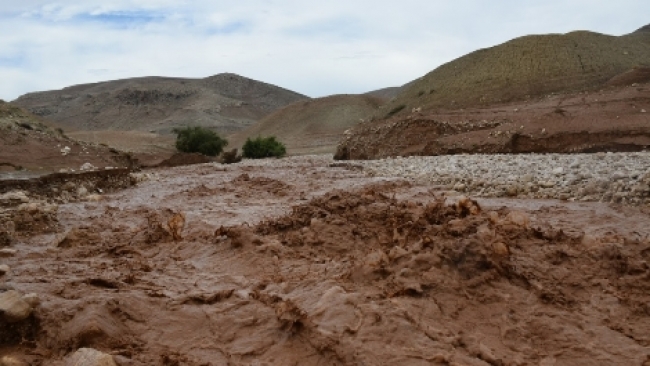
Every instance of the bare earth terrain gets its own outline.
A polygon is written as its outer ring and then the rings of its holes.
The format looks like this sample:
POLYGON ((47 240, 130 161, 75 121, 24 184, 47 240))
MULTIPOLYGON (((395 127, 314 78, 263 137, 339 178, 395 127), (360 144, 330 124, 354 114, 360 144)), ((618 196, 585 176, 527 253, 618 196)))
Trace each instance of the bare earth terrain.
POLYGON ((87 143, 71 139, 53 124, 9 103, 0 100, 0 180, 9 179, 16 177, 34 176, 57 172, 61 170, 82 170, 124 167, 132 168, 135 163, 131 156, 107 146, 87 143))
POLYGON ((450 110, 421 111, 417 108, 402 112, 397 116, 383 120, 374 120, 359 124, 349 131, 338 145, 336 159, 377 159, 395 156, 495 153, 566 153, 612 151, 640 151, 650 147, 650 84, 628 80, 628 85, 606 87, 598 91, 553 94, 524 101, 489 106, 450 110))
POLYGON ((4 194, 0 200, 14 225, 3 229, 7 237, 0 264, 9 266, 0 278, 0 300, 16 295, 27 317, 4 309, 0 319, 0 356, 32 365, 63 365, 78 348, 93 348, 111 355, 118 365, 570 365, 650 365, 650 288, 648 208, 597 203, 492 198, 475 201, 456 195, 444 197, 432 185, 390 176, 367 177, 361 164, 332 164, 331 158, 314 156, 229 165, 208 164, 157 170, 132 176, 138 186, 112 194, 87 196, 79 202, 40 203, 37 195, 4 194))

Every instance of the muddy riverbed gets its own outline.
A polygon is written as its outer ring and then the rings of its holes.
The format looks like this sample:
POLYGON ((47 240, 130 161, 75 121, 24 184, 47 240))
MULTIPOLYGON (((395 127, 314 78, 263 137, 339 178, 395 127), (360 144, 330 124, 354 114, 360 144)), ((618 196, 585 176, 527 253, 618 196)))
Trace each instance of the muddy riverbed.
POLYGON ((444 195, 431 185, 385 176, 369 177, 355 165, 330 166, 330 157, 303 157, 232 165, 206 164, 148 171, 133 188, 57 206, 55 229, 15 234, 0 262, 10 269, 0 280, 0 293, 37 294, 39 301, 29 318, 14 323, 0 319, 0 355, 33 365, 64 365, 79 348, 92 348, 112 356, 119 365, 650 365, 650 232, 647 208, 596 202, 492 198, 474 200, 458 195, 444 195))

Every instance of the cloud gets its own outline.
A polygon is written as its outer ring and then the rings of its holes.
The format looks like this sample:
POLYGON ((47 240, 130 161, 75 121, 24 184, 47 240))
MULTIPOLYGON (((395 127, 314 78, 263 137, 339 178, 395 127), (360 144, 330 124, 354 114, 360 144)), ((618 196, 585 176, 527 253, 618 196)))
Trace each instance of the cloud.
POLYGON ((188 77, 204 77, 223 72, 233 72, 314 96, 342 93, 358 93, 384 87, 401 85, 425 74, 441 64, 479 48, 489 47, 526 34, 561 33, 583 29, 618 35, 630 32, 649 22, 642 1, 620 0, 616 2, 587 0, 528 2, 509 0, 490 2, 475 0, 404 0, 400 1, 368 0, 317 2, 290 0, 251 0, 243 2, 198 0, 192 1, 152 0, 74 1, 23 0, 4 4, 0 13, 0 98, 11 100, 26 92, 61 88, 75 84, 122 78, 154 75, 188 77))

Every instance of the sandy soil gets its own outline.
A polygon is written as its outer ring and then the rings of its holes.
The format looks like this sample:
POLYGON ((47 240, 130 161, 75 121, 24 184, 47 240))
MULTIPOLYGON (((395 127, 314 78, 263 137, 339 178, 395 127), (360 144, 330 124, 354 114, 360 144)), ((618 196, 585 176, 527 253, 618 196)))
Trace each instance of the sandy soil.
POLYGON ((650 286, 648 214, 638 208, 591 203, 506 199, 474 200, 441 196, 427 186, 390 178, 366 177, 362 171, 330 166, 331 160, 320 157, 301 157, 268 162, 249 162, 228 166, 209 164, 150 171, 151 178, 138 186, 92 201, 59 205, 58 213, 59 232, 20 237, 12 246, 18 254, 0 260, 11 267, 10 273, 0 278, 0 288, 39 293, 41 304, 24 325, 0 327, 0 355, 12 354, 34 365, 62 365, 65 357, 81 347, 91 347, 112 354, 120 365, 650 365, 650 286))

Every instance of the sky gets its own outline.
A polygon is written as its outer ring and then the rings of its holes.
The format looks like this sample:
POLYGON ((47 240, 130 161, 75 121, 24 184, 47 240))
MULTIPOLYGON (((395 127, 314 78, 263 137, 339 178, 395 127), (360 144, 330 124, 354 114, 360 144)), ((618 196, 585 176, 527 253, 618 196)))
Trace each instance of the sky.
POLYGON ((391 86, 399 86, 424 75, 442 64, 480 48, 490 47, 526 34, 564 33, 576 30, 589 30, 612 35, 627 34, 649 23, 648 0, 452 0, 332 0, 328 1, 268 0, 203 0, 183 1, 161 0, 18 0, 3 0, 0 9, 0 99, 10 101, 27 92, 57 89, 77 84, 144 76, 161 76, 199 78, 229 72, 280 86, 312 97, 348 93, 360 93, 391 86))

